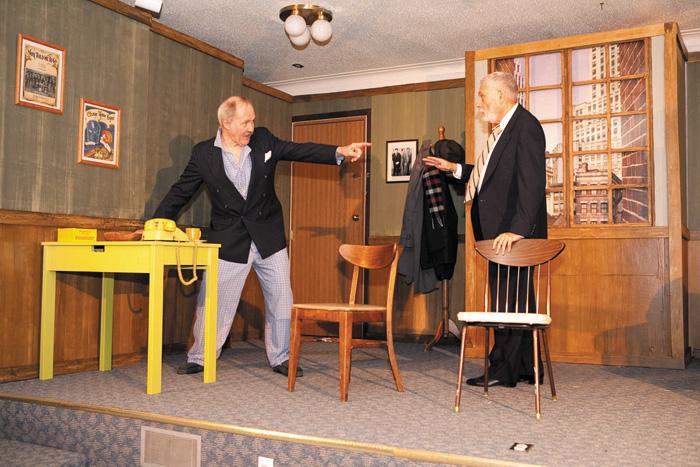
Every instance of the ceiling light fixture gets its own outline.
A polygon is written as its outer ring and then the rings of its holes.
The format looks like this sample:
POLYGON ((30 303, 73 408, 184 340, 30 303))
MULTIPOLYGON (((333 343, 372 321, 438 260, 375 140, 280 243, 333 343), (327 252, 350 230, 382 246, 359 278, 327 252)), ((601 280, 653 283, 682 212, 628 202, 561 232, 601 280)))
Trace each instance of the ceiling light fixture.
POLYGON ((280 9, 279 16, 284 23, 284 29, 291 43, 298 47, 305 47, 310 41, 312 37, 316 43, 323 45, 329 41, 332 35, 332 28, 330 24, 332 20, 332 12, 320 6, 309 4, 292 4, 280 9))

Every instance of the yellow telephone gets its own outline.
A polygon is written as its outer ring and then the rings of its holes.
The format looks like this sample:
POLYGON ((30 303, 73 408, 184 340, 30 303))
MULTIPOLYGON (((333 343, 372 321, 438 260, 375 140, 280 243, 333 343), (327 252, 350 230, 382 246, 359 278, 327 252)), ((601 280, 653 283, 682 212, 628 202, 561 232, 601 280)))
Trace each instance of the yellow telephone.
POLYGON ((174 241, 190 241, 190 239, 183 231, 176 227, 176 223, 172 219, 158 218, 153 218, 144 223, 143 240, 174 241))
MULTIPOLYGON (((142 240, 195 242, 199 241, 200 235, 199 229, 189 229, 187 234, 178 228, 173 220, 164 218, 154 218, 145 222, 142 236, 142 240)), ((191 284, 198 280, 196 259, 197 257, 196 250, 197 244, 193 243, 193 254, 194 262, 192 266, 193 276, 190 280, 185 280, 182 274, 182 268, 180 258, 180 247, 175 250, 178 277, 181 283, 186 286, 191 284)))

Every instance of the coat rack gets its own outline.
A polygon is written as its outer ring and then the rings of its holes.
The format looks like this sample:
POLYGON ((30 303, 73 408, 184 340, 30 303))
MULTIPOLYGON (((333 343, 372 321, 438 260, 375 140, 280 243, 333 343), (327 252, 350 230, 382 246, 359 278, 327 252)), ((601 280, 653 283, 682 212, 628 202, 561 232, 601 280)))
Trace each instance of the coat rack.
MULTIPOLYGON (((459 343, 459 340, 449 332, 449 308, 450 304, 449 285, 449 280, 444 279, 441 281, 442 309, 442 318, 438 325, 433 339, 425 345, 424 351, 430 351, 434 346, 439 344, 446 345, 455 345, 459 343)), ((444 137, 445 127, 441 125, 438 129, 438 141, 445 139, 444 137)))

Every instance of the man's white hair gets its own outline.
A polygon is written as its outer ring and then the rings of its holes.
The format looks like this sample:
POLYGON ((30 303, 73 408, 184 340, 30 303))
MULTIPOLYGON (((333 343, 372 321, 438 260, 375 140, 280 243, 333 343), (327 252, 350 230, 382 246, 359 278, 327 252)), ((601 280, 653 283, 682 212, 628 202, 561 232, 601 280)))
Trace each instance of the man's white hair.
POLYGON ((512 74, 504 72, 493 72, 482 78, 481 83, 489 83, 504 93, 504 97, 511 102, 516 102, 518 89, 517 82, 512 74))
POLYGON ((217 114, 219 125, 223 127, 223 122, 224 122, 232 118, 235 114, 237 109, 242 105, 252 105, 251 101, 243 97, 239 96, 231 96, 221 103, 217 110, 217 114))

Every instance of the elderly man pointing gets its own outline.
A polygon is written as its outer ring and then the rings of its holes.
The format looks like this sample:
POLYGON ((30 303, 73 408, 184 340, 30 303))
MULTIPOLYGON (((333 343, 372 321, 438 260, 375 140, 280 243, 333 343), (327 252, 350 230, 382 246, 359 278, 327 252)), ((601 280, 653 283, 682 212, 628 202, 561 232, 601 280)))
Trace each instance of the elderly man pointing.
MULTIPOLYGON (((212 205, 208 242, 222 244, 219 255, 218 278, 217 356, 219 355, 232 325, 243 288, 251 267, 256 271, 264 295, 265 309, 265 344, 268 360, 272 370, 287 377, 292 299, 289 263, 284 229, 282 207, 275 193, 274 182, 276 165, 281 160, 334 164, 357 161, 370 143, 362 142, 340 147, 310 143, 296 143, 280 140, 265 128, 255 128, 255 111, 250 101, 242 97, 232 96, 224 101, 218 108, 219 129, 215 137, 195 145, 190 159, 181 176, 170 189, 156 210, 153 216, 175 219, 182 208, 204 183, 212 205)), ((178 369, 179 375, 203 372, 203 342, 205 282, 199 292, 193 333, 195 341, 188 353, 187 362, 178 369)), ((303 372, 299 367, 296 376, 302 376, 303 372)))

